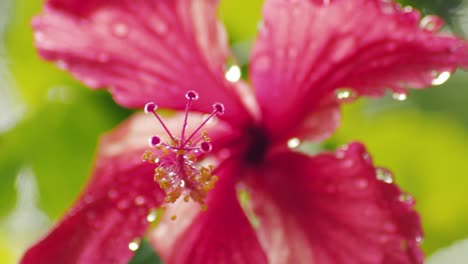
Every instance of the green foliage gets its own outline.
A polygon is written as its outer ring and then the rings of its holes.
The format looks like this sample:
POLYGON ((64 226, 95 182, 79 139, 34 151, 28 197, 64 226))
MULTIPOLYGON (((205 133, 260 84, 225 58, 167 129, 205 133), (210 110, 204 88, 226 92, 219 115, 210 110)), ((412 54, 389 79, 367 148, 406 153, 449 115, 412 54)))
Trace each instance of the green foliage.
MULTIPOLYGON (((50 101, 46 103, 36 112, 29 116, 14 129, 0 136, 2 151, 0 157, 0 168, 2 175, 0 189, 2 201, 14 201, 13 183, 19 168, 25 165, 31 166, 38 179, 40 194, 40 205, 51 217, 55 218, 67 207, 77 194, 89 174, 98 136, 103 132, 110 129, 126 116, 126 112, 115 106, 108 95, 102 92, 96 93, 80 87, 66 89, 66 92, 73 94, 71 102, 50 101)), ((10 208, 11 204, 5 205, 1 204, 1 214, 5 213, 4 209, 10 208)))
POLYGON ((135 252, 135 255, 129 263, 130 264, 163 264, 162 260, 158 257, 154 251, 153 247, 151 245, 147 240, 143 240, 140 245, 139 249, 135 252))

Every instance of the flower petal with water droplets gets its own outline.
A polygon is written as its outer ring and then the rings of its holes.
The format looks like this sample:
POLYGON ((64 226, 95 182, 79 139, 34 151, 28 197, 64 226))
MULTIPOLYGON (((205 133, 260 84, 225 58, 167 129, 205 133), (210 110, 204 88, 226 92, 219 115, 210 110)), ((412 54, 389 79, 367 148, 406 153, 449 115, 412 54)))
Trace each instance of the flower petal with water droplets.
POLYGON ((200 95, 200 102, 194 105, 194 110, 211 113, 210 105, 214 102, 222 102, 228 110, 222 119, 230 119, 234 123, 242 123, 249 118, 245 109, 231 84, 224 77, 224 64, 228 55, 228 51, 224 29, 216 18, 217 1, 156 0, 134 1, 125 0, 105 1, 92 0, 84 2, 66 0, 50 0, 46 5, 44 12, 32 21, 35 32, 35 43, 41 56, 48 60, 58 61, 77 78, 92 88, 100 88, 107 87, 119 104, 128 107, 142 107, 150 100, 158 100, 161 107, 184 109, 185 105, 183 94, 189 90, 196 90, 200 95))
POLYGON ((341 263, 359 264, 366 263, 396 263, 417 264, 422 263, 422 253, 418 244, 422 235, 419 216, 413 209, 414 200, 399 201, 401 192, 395 184, 378 180, 375 169, 369 156, 361 144, 354 143, 335 153, 324 153, 313 157, 291 152, 281 153, 270 158, 262 168, 252 174, 253 178, 249 184, 254 211, 261 223, 258 230, 261 242, 269 256, 269 263, 318 263, 322 264, 341 263))
MULTIPOLYGON (((468 67, 468 42, 463 40, 420 27, 420 16, 417 10, 400 7, 392 1, 376 0, 336 1, 304 0, 295 1, 281 0, 267 0, 263 10, 263 22, 250 59, 250 75, 263 115, 264 121, 272 137, 288 138, 295 135, 293 130, 308 116, 320 110, 321 105, 335 95, 335 90, 345 87, 352 88, 356 95, 383 96, 386 87, 400 94, 408 88, 422 88, 432 85, 437 73, 454 71, 457 66, 468 67)), ((335 99, 339 103, 343 103, 342 99, 335 99)), ((441 27, 437 24, 435 28, 441 27)))

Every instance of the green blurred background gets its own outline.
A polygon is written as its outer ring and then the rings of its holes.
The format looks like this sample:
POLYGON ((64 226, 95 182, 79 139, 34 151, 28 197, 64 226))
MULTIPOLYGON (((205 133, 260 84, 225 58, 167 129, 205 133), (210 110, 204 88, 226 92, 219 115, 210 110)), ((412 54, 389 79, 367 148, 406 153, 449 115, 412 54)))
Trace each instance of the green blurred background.
MULTIPOLYGON (((107 92, 89 90, 53 65, 40 60, 32 45, 32 32, 29 25, 32 16, 40 12, 42 0, 0 0, 0 263, 16 263, 23 250, 47 231, 50 226, 70 205, 84 184, 90 171, 99 134, 111 129, 132 112, 115 105, 107 92)), ((362 140, 372 154, 376 164, 390 168, 395 174, 397 182, 417 199, 417 208, 422 216, 426 235, 422 246, 428 255, 440 248, 446 246, 457 240, 468 237, 468 172, 468 72, 456 72, 444 85, 423 91, 413 91, 405 102, 394 101, 390 96, 377 100, 360 100, 343 108, 344 121, 339 131, 319 148, 333 148, 352 140, 362 140)), ((262 1, 258 0, 222 0, 220 14, 228 29, 231 44, 241 65, 245 66, 251 44, 256 32, 262 1)), ((447 21, 446 29, 461 34, 468 31, 468 9, 462 0, 399 1, 417 7, 425 13, 437 13, 447 21)), ((154 263, 156 257, 148 245, 143 245, 132 263, 154 263)))

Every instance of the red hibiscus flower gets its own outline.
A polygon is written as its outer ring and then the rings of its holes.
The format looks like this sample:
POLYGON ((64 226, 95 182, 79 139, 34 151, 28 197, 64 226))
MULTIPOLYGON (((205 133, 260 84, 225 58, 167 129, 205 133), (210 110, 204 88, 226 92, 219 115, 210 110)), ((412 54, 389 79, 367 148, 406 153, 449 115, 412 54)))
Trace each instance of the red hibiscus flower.
MULTIPOLYGON (((339 107, 350 95, 379 97, 388 89, 403 98, 407 87, 420 88, 429 86, 440 72, 446 75, 458 66, 468 67, 468 42, 439 32, 442 22, 434 17, 421 18, 418 11, 384 0, 267 0, 263 9, 263 20, 250 59, 250 84, 225 79, 226 63, 229 56, 225 32, 215 16, 218 0, 49 0, 42 14, 33 20, 36 44, 43 59, 54 61, 92 88, 107 87, 119 104, 126 107, 143 108, 148 101, 154 101, 162 108, 195 111, 188 118, 182 113, 165 118, 165 128, 155 123, 151 117, 138 113, 101 139, 95 167, 89 183, 73 207, 47 236, 27 251, 21 263, 124 263, 131 258, 140 238, 146 234, 154 217, 154 207, 167 206, 166 213, 149 234, 150 241, 166 263, 422 263, 420 218, 413 209, 414 201, 397 188, 388 170, 375 167, 361 143, 352 143, 336 151, 310 156, 291 149, 300 141, 323 140, 335 130, 339 123, 339 107), (207 123, 198 131, 197 124, 203 123, 203 114, 221 114, 223 107, 215 102, 223 103, 226 112, 207 123), (238 199, 239 190, 249 194, 250 208, 242 208, 238 199), (140 156, 150 148, 145 142, 154 135, 151 142, 157 147, 145 153, 145 163, 140 156), (185 136, 171 138, 170 131, 184 131, 185 136), (207 167, 204 162, 215 165, 214 169, 207 167)), ((151 103, 145 109, 160 119, 151 103)))

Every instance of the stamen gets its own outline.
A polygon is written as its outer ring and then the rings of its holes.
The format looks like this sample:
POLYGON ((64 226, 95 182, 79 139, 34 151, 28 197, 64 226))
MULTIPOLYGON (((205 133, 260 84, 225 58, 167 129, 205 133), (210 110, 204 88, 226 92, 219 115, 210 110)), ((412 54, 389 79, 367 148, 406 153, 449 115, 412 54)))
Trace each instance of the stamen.
POLYGON ((165 202, 170 203, 174 203, 181 195, 186 203, 192 200, 201 204, 201 208, 206 210, 205 200, 208 191, 213 189, 218 177, 213 174, 214 166, 202 166, 198 161, 201 155, 211 152, 213 147, 206 131, 197 136, 205 124, 216 115, 222 115, 225 111, 224 106, 220 103, 213 104, 213 112, 191 133, 189 137, 185 137, 189 113, 192 106, 192 102, 199 99, 198 94, 194 91, 188 91, 185 95, 187 102, 183 125, 180 134, 180 138, 176 138, 168 129, 160 116, 156 113, 157 105, 154 103, 148 103, 145 107, 145 112, 155 116, 169 137, 169 141, 163 142, 162 138, 158 136, 154 136, 149 139, 150 146, 155 148, 158 153, 156 154, 149 150, 144 153, 142 159, 147 162, 158 165, 155 170, 154 179, 161 189, 166 192, 165 202))
POLYGON ((224 114, 224 105, 220 103, 216 103, 214 104, 213 105, 213 112, 204 120, 200 126, 196 129, 192 133, 188 138, 187 141, 191 140, 195 134, 199 132, 202 127, 214 116, 216 115, 220 115, 224 114))

